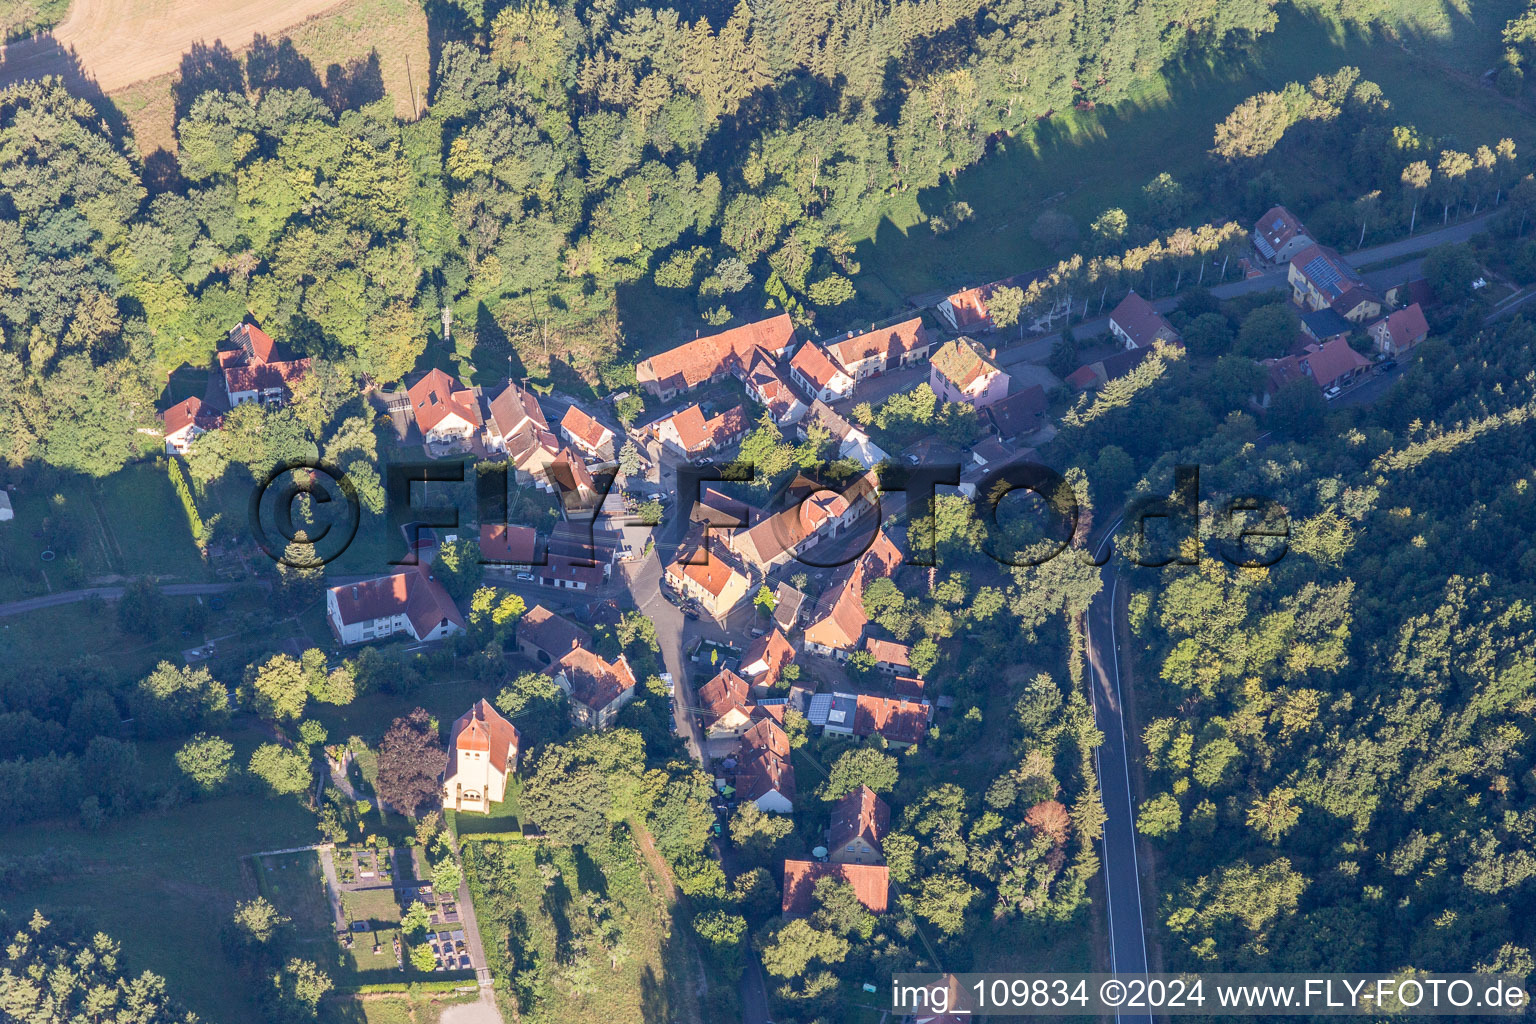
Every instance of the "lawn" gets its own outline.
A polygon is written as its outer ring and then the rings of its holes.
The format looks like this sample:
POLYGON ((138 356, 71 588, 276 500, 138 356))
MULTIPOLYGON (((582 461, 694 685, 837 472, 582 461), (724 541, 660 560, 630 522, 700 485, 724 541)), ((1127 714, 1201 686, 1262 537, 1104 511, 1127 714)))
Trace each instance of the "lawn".
POLYGON ((331 931, 332 916, 319 856, 315 850, 253 858, 261 893, 283 914, 291 919, 304 931, 320 930, 331 931))
POLYGON ((520 801, 523 785, 522 776, 514 775, 507 779, 508 791, 504 800, 492 808, 489 814, 448 812, 449 825, 461 839, 471 839, 478 835, 502 833, 518 833, 522 832, 520 801))
POLYGON ((628 833, 618 829, 614 842, 571 848, 516 842, 464 842, 465 863, 484 944, 498 982, 508 987, 501 997, 519 999, 517 1016, 504 1012, 505 1017, 530 1022, 695 1020, 695 964, 687 943, 674 930, 662 883, 650 875, 628 833), (605 919, 618 929, 620 956, 616 969, 604 944, 600 922, 605 919))
POLYGON ((171 992, 202 1018, 233 1024, 263 1024, 253 999, 230 997, 232 971, 221 950, 220 934, 237 901, 256 895, 241 862, 255 851, 308 844, 316 838, 312 817, 295 798, 267 798, 241 793, 161 812, 150 812, 88 832, 66 820, 0 832, 0 848, 14 856, 75 849, 84 861, 82 872, 0 895, 0 907, 14 919, 26 917, 37 907, 47 915, 72 914, 121 941, 127 975, 149 970, 165 978, 171 992))
MULTIPOLYGON (((1084 228, 1103 210, 1117 205, 1135 213, 1143 185, 1164 170, 1189 183, 1206 168, 1214 128, 1242 99, 1351 64, 1380 85, 1401 119, 1430 134, 1454 135, 1461 150, 1512 136, 1525 152, 1536 139, 1531 118, 1491 90, 1480 88, 1455 66, 1479 63, 1505 19, 1504 3, 1479 8, 1479 22, 1452 21, 1450 37, 1416 39, 1417 52, 1281 8, 1280 24, 1249 56, 1226 55, 1209 62, 1190 61, 1140 85, 1131 98, 1111 108, 1057 114, 1028 134, 1002 141, 990 155, 942 187, 895 196, 862 231, 854 233, 863 267, 858 289, 870 299, 912 295, 995 278, 1051 264, 1058 256, 1029 236, 1035 217, 1048 203, 1058 205, 1084 228), (940 237, 926 227, 929 216, 957 200, 967 201, 979 215, 940 237)), ((1234 211, 1196 207, 1190 220, 1227 218, 1234 211)))
POLYGON ((362 890, 344 891, 341 897, 344 911, 349 920, 382 923, 394 923, 400 921, 401 911, 393 887, 362 890))

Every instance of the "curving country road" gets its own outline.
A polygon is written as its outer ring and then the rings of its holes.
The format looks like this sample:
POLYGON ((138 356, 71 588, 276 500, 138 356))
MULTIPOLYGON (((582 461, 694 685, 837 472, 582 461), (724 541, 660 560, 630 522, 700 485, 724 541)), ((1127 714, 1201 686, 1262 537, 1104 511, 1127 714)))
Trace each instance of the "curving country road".
MULTIPOLYGON (((1124 719, 1116 633, 1114 623, 1119 580, 1111 561, 1105 560, 1106 549, 1112 551, 1114 536, 1123 519, 1123 515, 1106 528, 1094 552, 1095 560, 1103 563, 1104 585, 1091 603, 1087 616, 1086 635, 1091 694, 1096 724, 1105 738, 1094 754, 1105 818, 1101 846, 1107 902, 1111 971, 1120 974, 1143 974, 1149 970, 1135 830, 1135 802, 1131 792, 1129 750, 1124 719)), ((1149 1014, 1128 1012, 1116 1015, 1120 1024, 1152 1024, 1149 1014)))

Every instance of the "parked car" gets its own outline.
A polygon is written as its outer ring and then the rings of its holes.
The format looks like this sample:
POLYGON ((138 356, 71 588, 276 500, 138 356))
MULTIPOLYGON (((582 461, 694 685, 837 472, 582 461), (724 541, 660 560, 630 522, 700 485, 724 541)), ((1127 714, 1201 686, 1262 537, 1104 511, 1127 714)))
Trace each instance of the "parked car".
POLYGON ((527 572, 520 572, 516 574, 515 579, 520 582, 534 582, 536 577, 532 574, 527 572))
POLYGON ((1398 362, 1394 359, 1390 359, 1383 361, 1380 365, 1380 369, 1382 372, 1386 372, 1396 368, 1398 362))
POLYGON ((1324 396, 1325 400, 1331 400, 1337 397, 1341 392, 1341 387, 1337 385, 1331 387, 1324 392, 1324 396))

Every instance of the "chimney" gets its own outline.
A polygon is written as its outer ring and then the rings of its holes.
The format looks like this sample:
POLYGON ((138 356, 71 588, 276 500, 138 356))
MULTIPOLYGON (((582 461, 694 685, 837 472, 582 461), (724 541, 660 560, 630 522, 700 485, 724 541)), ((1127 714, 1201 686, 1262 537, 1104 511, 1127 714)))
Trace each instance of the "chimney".
POLYGON ((580 642, 579 637, 573 637, 571 643, 571 649, 575 650, 580 648, 580 642))
POLYGON ((351 595, 353 600, 356 600, 358 597, 358 587, 354 584, 351 588, 351 595))

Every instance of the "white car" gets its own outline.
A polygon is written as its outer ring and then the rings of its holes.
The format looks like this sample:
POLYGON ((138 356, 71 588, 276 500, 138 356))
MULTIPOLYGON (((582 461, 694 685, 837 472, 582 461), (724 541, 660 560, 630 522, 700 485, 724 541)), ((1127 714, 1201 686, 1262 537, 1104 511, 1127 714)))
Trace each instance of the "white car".
POLYGON ((525 572, 520 572, 516 574, 516 580, 520 582, 534 582, 535 578, 533 574, 525 572))
POLYGON ((1341 392, 1342 388, 1336 385, 1324 391, 1324 396, 1325 400, 1331 400, 1337 397, 1341 392))

